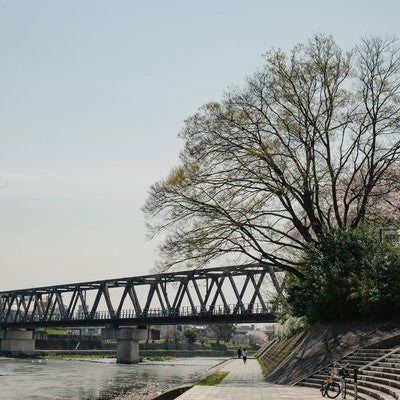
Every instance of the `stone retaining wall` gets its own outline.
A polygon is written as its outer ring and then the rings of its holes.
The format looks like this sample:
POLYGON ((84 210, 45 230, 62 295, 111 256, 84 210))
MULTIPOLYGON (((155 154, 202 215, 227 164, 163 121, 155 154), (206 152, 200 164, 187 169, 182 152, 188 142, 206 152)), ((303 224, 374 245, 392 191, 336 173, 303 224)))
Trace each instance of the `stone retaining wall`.
MULTIPOLYGON (((390 321, 375 322, 365 321, 352 321, 319 325, 310 331, 285 360, 267 376, 267 381, 272 383, 283 384, 294 384, 307 376, 352 352, 359 348, 368 347, 372 347, 378 343, 386 341, 390 348, 396 343, 400 344, 400 320, 392 320, 390 321)), ((264 357, 268 357, 268 352, 264 357)))

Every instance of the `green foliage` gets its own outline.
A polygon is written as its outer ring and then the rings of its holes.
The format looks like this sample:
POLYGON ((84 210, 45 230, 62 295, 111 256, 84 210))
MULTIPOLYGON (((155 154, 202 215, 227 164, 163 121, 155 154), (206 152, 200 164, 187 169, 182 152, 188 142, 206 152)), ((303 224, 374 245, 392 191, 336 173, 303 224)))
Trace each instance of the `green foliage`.
POLYGON ((224 371, 218 371, 208 376, 199 382, 198 381, 197 385, 202 386, 213 386, 219 384, 228 374, 228 372, 224 371))
POLYGON ((378 233, 370 228, 362 227, 356 230, 331 229, 325 231, 318 244, 311 245, 306 248, 302 269, 304 276, 303 280, 291 276, 288 285, 288 302, 294 315, 298 316, 305 315, 310 322, 327 321, 361 317, 367 316, 372 317, 390 315, 400 310, 400 254, 394 247, 380 242, 378 233))
POLYGON ((210 346, 213 351, 225 351, 227 350, 227 346, 218 342, 214 342, 210 343, 210 346))
POLYGON ((64 329, 56 329, 42 328, 38 328, 35 330, 42 332, 47 332, 48 335, 64 335, 65 333, 64 329))
POLYGON ((196 332, 190 329, 186 329, 188 330, 185 330, 184 335, 189 343, 194 343, 196 340, 197 335, 196 332))
POLYGON ((308 325, 307 321, 305 317, 297 317, 288 315, 278 323, 275 332, 277 337, 281 340, 290 338, 297 333, 303 331, 308 325))
POLYGON ((208 328, 212 330, 216 336, 217 341, 218 343, 221 339, 222 340, 226 343, 230 341, 233 335, 236 330, 236 325, 234 324, 207 324, 208 328))
POLYGON ((172 359, 172 357, 166 356, 150 356, 148 357, 141 357, 140 359, 141 363, 143 361, 168 361, 172 359))
POLYGON ((89 351, 86 353, 85 351, 81 351, 78 353, 70 352, 67 350, 62 350, 58 351, 41 351, 37 356, 37 358, 56 359, 63 359, 68 358, 66 359, 83 358, 93 359, 108 358, 115 358, 115 354, 107 353, 101 353, 101 352, 94 354, 89 351))

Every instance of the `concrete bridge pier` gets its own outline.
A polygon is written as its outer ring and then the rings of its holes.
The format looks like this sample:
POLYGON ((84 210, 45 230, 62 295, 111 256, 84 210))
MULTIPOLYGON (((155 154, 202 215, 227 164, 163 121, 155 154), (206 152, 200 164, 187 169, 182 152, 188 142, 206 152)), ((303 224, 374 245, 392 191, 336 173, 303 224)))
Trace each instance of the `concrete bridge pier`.
POLYGON ((134 328, 128 327, 130 328, 118 328, 117 333, 117 363, 129 364, 132 363, 137 363, 140 361, 139 352, 139 340, 147 340, 147 327, 139 328, 141 327, 134 328))
POLYGON ((31 355, 35 354, 35 344, 34 331, 32 330, 5 329, 0 329, 0 351, 14 356, 17 355, 31 355))

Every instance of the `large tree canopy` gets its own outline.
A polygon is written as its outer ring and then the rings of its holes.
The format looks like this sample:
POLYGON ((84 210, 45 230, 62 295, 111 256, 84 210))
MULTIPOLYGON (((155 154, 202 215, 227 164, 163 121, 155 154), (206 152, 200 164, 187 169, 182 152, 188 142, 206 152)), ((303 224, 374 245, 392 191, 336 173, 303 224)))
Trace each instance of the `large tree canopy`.
POLYGON ((187 120, 181 134, 185 144, 180 156, 181 163, 164 179, 152 185, 144 210, 150 236, 163 233, 165 239, 160 249, 164 269, 182 263, 196 268, 224 255, 237 255, 241 261, 251 260, 282 268, 299 276, 298 262, 300 254, 308 243, 318 243, 325 227, 355 228, 366 221, 380 219, 380 224, 393 223, 399 216, 398 196, 399 192, 400 120, 400 53, 395 39, 366 38, 350 52, 343 52, 331 37, 318 35, 306 44, 297 45, 289 55, 277 49, 266 53, 264 67, 248 78, 244 89, 229 89, 220 103, 208 103, 187 120))

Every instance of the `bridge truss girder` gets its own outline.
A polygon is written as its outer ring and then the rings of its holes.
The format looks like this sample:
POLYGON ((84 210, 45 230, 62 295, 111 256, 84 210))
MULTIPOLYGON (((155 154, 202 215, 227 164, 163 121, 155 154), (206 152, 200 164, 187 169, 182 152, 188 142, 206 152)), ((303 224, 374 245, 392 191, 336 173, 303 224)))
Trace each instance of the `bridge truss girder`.
POLYGON ((274 269, 260 264, 247 264, 249 265, 173 272, 153 275, 70 284, 0 292, 0 327, 69 326, 90 326, 110 324, 121 326, 125 325, 152 324, 220 322, 251 322, 265 320, 274 320, 277 309, 273 305, 272 299, 267 298, 265 285, 273 289, 275 297, 281 294, 281 288, 274 269))

